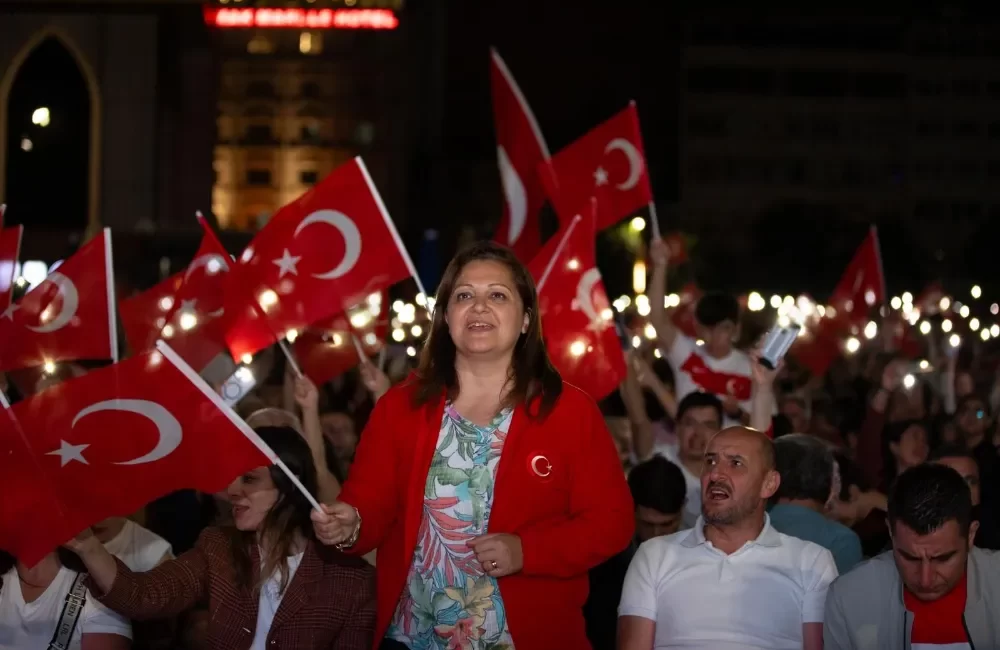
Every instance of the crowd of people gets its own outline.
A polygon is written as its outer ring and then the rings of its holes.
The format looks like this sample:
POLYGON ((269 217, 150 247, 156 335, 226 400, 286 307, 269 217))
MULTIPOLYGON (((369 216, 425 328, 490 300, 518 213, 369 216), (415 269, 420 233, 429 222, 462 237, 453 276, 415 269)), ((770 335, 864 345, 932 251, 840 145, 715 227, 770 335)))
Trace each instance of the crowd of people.
MULTIPOLYGON (((271 376, 237 406, 239 413, 323 507, 315 510, 282 470, 263 466, 234 479, 224 494, 179 492, 83 531, 33 567, 7 556, 0 570, 0 648, 77 650, 174 649, 490 650, 727 648, 856 650, 891 648, 1000 649, 1000 458, 994 387, 970 355, 949 355, 940 372, 906 387, 907 362, 876 346, 838 360, 827 377, 810 377, 790 359, 772 370, 752 350, 740 350, 741 307, 733 296, 707 293, 697 304, 698 340, 679 332, 665 309, 654 308, 648 317, 657 337, 626 353, 628 374, 616 393, 598 403, 562 379, 548 358, 533 277, 508 249, 485 242, 460 251, 442 275, 427 338, 415 369, 403 354, 383 368, 369 361, 322 387, 296 375, 273 350, 255 360, 257 376, 271 376)), ((666 296, 668 250, 654 241, 649 296, 666 296)))

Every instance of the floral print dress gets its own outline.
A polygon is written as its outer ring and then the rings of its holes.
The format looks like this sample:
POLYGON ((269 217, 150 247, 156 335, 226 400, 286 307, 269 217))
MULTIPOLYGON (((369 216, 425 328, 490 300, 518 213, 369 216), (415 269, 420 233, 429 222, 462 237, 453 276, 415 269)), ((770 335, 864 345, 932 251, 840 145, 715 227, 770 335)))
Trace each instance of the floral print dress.
POLYGON ((412 650, 514 650, 496 579, 485 574, 466 542, 486 533, 494 495, 493 490, 497 468, 512 416, 511 408, 500 412, 489 425, 481 427, 463 418, 449 402, 446 406, 437 444, 426 483, 422 518, 413 562, 404 591, 385 637, 402 643, 412 650))

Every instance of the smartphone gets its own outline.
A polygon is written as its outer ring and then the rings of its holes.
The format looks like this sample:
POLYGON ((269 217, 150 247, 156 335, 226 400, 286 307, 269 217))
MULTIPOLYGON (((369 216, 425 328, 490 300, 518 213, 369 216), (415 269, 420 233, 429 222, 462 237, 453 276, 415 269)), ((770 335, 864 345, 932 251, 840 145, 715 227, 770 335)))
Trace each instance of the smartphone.
POLYGON ((256 378, 248 366, 241 366, 221 385, 220 394, 226 405, 232 408, 237 404, 251 391, 256 387, 256 378))
POLYGON ((766 335, 761 348, 760 364, 771 370, 776 369, 779 363, 796 339, 801 329, 800 325, 794 324, 788 327, 775 326, 766 335))

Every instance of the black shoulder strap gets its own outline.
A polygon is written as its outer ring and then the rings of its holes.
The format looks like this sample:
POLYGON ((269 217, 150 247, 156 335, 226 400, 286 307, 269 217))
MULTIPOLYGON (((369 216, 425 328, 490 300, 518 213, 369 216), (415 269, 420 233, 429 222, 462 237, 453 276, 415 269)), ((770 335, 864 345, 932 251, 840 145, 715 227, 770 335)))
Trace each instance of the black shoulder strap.
POLYGON ((85 604, 87 589, 85 583, 87 573, 78 573, 75 578, 68 594, 54 634, 48 646, 49 650, 67 650, 85 604))

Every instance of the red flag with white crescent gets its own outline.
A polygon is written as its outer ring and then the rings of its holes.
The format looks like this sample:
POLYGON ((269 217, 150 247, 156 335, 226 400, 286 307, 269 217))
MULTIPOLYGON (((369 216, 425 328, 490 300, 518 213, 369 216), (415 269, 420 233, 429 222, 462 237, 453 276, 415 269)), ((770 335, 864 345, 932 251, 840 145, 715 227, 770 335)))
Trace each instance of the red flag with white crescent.
POLYGON ((627 371, 621 342, 616 331, 611 308, 596 261, 594 243, 596 235, 595 220, 592 210, 588 216, 575 218, 553 237, 529 265, 529 270, 540 285, 538 294, 542 328, 549 356, 564 380, 581 388, 597 401, 615 390, 625 377, 627 371))
POLYGON ((104 518, 132 513, 156 498, 179 489, 194 489, 207 493, 217 492, 246 471, 274 462, 274 454, 195 372, 169 349, 144 352, 118 363, 57 384, 0 412, 0 473, 7 489, 0 505, 0 546, 29 566, 80 531, 104 518))
POLYGON ((311 325, 363 302, 371 295, 416 274, 411 260, 360 157, 335 170, 303 196, 279 210, 255 237, 227 275, 224 294, 225 340, 234 360, 272 345, 290 330, 302 332, 311 325))
POLYGON ((866 323, 871 309, 885 302, 886 298, 885 280, 883 272, 877 229, 872 225, 868 235, 857 250, 845 270, 830 299, 830 304, 836 312, 834 318, 845 323, 862 326, 866 323))
POLYGON ((85 359, 117 359, 117 329, 110 230, 105 228, 102 234, 94 237, 18 301, 9 305, 0 317, 0 339, 1 343, 0 370, 15 370, 54 362, 85 359))
POLYGON ((232 259, 202 215, 198 212, 197 217, 203 233, 200 246, 182 276, 180 284, 174 295, 173 305, 159 334, 160 338, 168 341, 175 352, 200 373, 216 356, 226 351, 224 337, 223 306, 225 281, 232 264, 232 259))
POLYGON ((530 260, 541 247, 540 213, 545 201, 545 192, 537 173, 538 165, 549 158, 549 151, 533 113, 505 63, 496 50, 492 50, 490 76, 498 162, 504 199, 504 209, 494 240, 511 248, 520 260, 530 260))
POLYGON ((561 219, 573 214, 584 201, 591 197, 597 198, 597 230, 604 230, 648 205, 652 200, 652 192, 635 103, 631 102, 627 107, 555 154, 552 159, 539 165, 539 173, 561 219))

